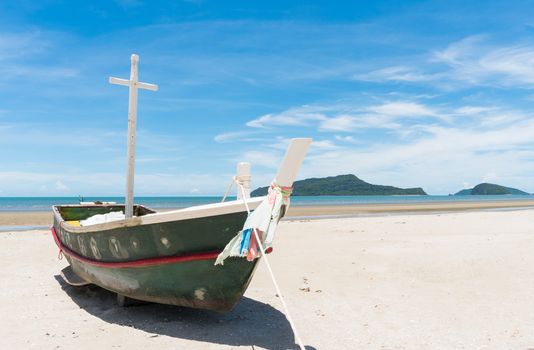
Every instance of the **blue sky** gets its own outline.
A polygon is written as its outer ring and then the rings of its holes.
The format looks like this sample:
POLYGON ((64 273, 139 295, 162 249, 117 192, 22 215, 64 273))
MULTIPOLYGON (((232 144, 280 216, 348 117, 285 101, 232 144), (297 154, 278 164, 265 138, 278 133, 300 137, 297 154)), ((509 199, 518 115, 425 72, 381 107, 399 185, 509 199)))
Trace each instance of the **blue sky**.
POLYGON ((118 1, 5 1, 0 4, 0 196, 97 195, 121 195, 124 191, 127 113, 127 88, 108 84, 108 76, 128 78, 130 54, 140 54, 140 80, 160 85, 159 92, 141 91, 139 99, 136 195, 223 194, 238 161, 252 161, 254 186, 266 185, 273 176, 290 137, 310 136, 315 140, 298 178, 352 173, 372 183, 409 187, 421 186, 430 194, 446 194, 482 182, 493 182, 534 192, 534 10, 534 2, 480 1, 439 1, 311 2, 153 1, 122 0, 118 1))

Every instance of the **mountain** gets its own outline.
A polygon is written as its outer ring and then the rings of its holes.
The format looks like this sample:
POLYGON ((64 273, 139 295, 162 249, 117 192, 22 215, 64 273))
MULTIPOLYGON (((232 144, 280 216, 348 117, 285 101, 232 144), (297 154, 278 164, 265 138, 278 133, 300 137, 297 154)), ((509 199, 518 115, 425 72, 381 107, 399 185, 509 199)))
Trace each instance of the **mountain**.
POLYGON ((482 183, 477 185, 471 189, 465 189, 458 192, 454 195, 514 195, 529 195, 525 192, 514 188, 505 187, 500 185, 488 183, 482 183))
MULTIPOLYGON (((322 178, 311 178, 294 182, 293 189, 293 196, 300 196, 335 195, 427 195, 422 188, 412 188, 404 189, 391 186, 375 185, 366 182, 351 174, 322 178)), ((252 191, 251 196, 256 197, 266 195, 269 187, 262 187, 252 191)))

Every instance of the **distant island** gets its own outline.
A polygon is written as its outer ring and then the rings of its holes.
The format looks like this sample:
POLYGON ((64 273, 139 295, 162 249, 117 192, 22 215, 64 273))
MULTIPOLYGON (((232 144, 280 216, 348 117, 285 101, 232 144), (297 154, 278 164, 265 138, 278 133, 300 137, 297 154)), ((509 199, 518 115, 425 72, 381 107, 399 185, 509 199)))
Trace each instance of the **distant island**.
POLYGON ((487 183, 481 183, 470 189, 465 189, 458 192, 454 195, 528 195, 529 193, 513 188, 511 188, 495 184, 487 183))
MULTIPOLYGON (((343 195, 426 195, 425 191, 421 188, 412 188, 404 189, 391 186, 377 185, 368 183, 351 174, 322 178, 311 178, 294 182, 293 191, 293 196, 309 196, 332 195, 340 196, 343 195)), ((268 187, 261 187, 251 192, 252 197, 262 196, 267 195, 268 187)))

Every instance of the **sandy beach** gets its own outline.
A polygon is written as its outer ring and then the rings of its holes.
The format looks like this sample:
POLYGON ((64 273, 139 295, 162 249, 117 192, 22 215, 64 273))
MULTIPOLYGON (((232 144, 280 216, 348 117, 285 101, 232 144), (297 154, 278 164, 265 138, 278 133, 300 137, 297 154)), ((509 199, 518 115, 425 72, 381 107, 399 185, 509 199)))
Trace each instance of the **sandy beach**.
MULTIPOLYGON (((302 338, 309 349, 534 349, 534 282, 534 209, 501 211, 378 215, 369 217, 284 221, 280 226, 274 251, 270 258, 302 338)), ((58 275, 67 262, 57 259, 58 251, 48 231, 0 232, 0 277, 3 287, 0 292, 0 348, 78 349, 101 348, 197 349, 294 349, 293 335, 262 263, 244 298, 233 311, 225 315, 170 306, 147 304, 126 308, 118 307, 112 294, 94 286, 74 288, 65 284, 58 275)))

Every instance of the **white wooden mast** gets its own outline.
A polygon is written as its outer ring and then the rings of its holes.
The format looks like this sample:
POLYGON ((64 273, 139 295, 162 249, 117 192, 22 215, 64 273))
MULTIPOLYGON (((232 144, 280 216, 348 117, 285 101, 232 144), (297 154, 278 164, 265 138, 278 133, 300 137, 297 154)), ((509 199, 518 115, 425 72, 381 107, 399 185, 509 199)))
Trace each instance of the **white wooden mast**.
POLYGON ((131 54, 131 69, 130 80, 123 79, 112 77, 108 78, 110 83, 129 87, 128 127, 128 137, 127 162, 128 166, 127 173, 127 179, 125 201, 125 217, 130 219, 133 215, 133 198, 134 178, 135 156, 136 131, 137 113, 137 103, 138 89, 144 89, 154 91, 158 91, 158 86, 154 84, 144 83, 138 81, 138 68, 139 56, 135 54, 131 54))

